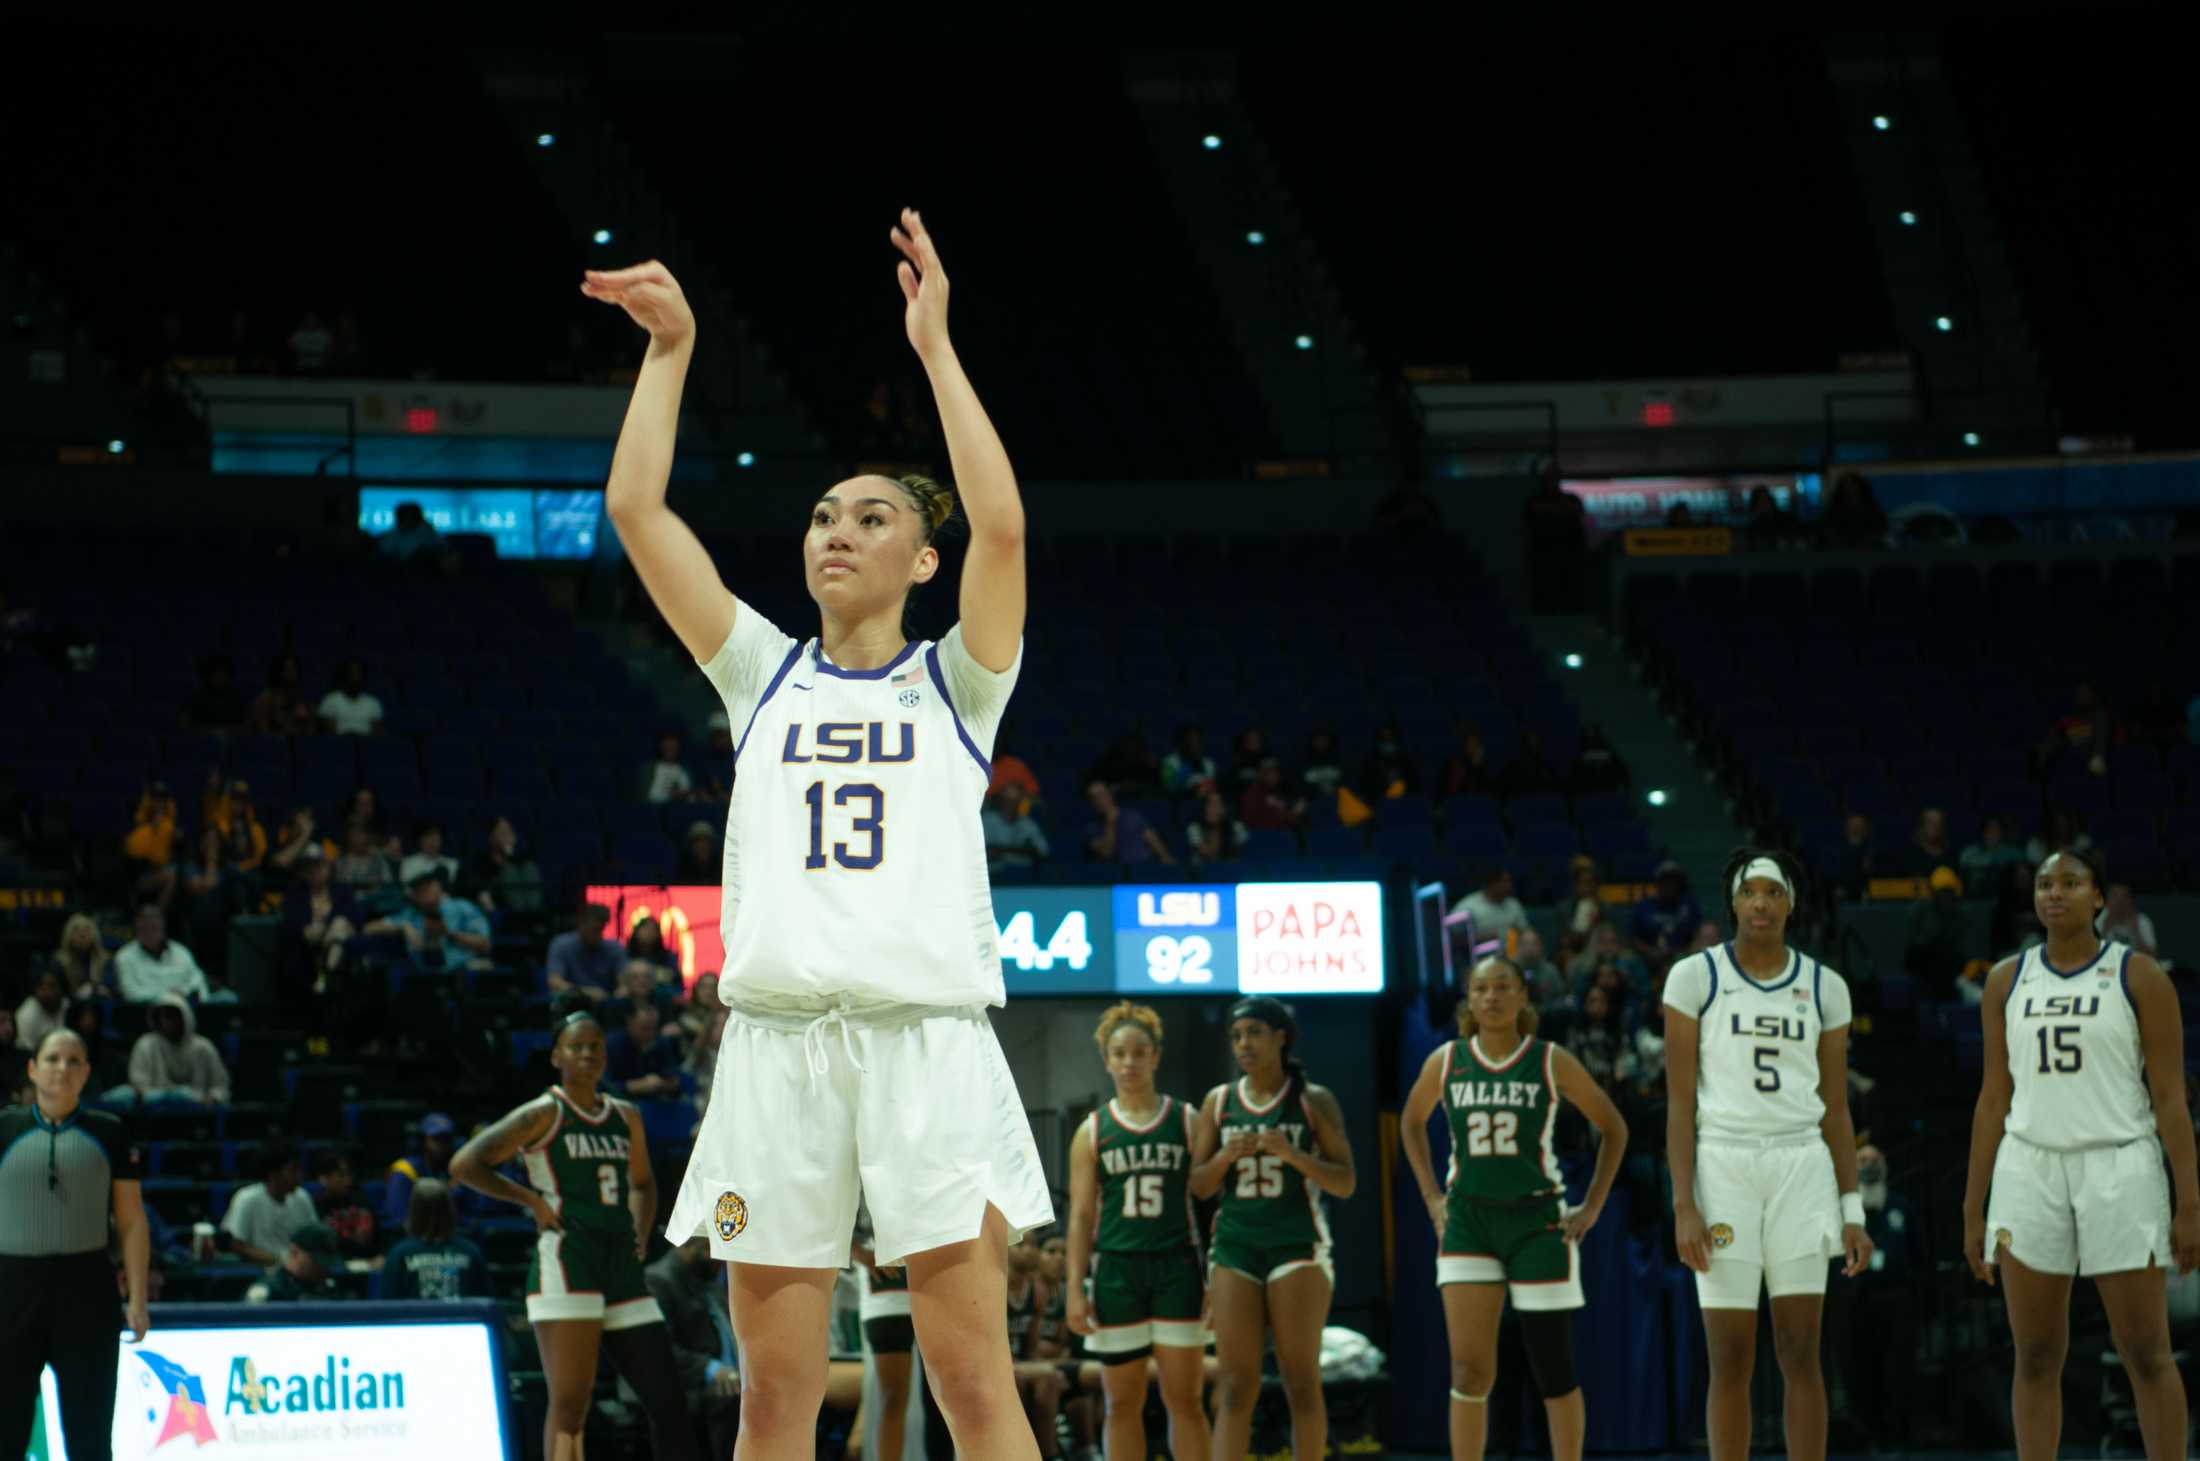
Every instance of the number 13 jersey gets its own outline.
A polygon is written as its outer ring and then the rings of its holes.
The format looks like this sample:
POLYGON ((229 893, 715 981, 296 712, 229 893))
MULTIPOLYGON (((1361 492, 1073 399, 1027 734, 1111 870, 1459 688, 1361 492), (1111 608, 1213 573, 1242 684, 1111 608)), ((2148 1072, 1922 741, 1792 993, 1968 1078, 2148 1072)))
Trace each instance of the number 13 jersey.
POLYGON ((977 663, 963 646, 959 625, 938 642, 914 641, 885 667, 858 671, 834 666, 817 639, 796 643, 745 602, 738 602, 733 631, 703 669, 723 699, 735 737, 735 772, 723 859, 721 988, 730 1000, 847 998, 851 1003, 959 1007, 1004 1003, 980 809, 990 779, 992 742, 1022 660, 997 675, 977 663))
POLYGON ((2105 941, 2094 959, 2068 972, 2052 966, 2039 946, 2021 952, 2003 1011, 2012 1094, 2004 1132, 2039 1147, 2062 1151, 2117 1146, 2158 1135, 2154 1113, 2144 1082, 2140 1028, 2127 987, 2129 947, 2105 941))
POLYGON ((1744 973, 1735 962, 1731 946, 1722 944, 1677 962, 1667 979, 1663 1003, 1697 1021, 1697 1123, 1700 1138, 1756 1141, 1817 1135, 1826 1110, 1820 1093, 1819 1038, 1826 1031, 1845 1029, 1851 1022, 1851 998, 1843 977, 1793 950, 1786 969, 1763 983, 1744 973))

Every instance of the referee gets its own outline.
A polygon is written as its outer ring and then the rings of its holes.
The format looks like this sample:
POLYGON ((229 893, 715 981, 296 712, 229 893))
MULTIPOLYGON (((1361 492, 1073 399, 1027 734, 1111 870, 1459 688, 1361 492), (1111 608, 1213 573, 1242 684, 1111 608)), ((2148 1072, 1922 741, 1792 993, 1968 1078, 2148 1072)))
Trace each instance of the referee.
POLYGON ((149 1330, 146 1297, 150 1241, 141 1199, 139 1156, 118 1116, 79 1105, 90 1071, 86 1046, 66 1027, 46 1034, 30 1064, 35 1102, 0 1110, 0 1457, 20 1457, 27 1452, 44 1367, 55 1370, 65 1451, 75 1461, 110 1461, 119 1343, 114 1276, 108 1256, 109 1215, 121 1240, 128 1283, 127 1321, 138 1341, 149 1330))

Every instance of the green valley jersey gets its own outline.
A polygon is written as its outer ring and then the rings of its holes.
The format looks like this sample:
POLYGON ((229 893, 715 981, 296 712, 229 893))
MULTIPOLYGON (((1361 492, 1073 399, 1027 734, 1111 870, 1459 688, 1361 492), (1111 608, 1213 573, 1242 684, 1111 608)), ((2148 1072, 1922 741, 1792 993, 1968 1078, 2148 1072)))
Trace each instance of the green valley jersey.
POLYGON ((1196 1246, 1196 1231, 1189 1192, 1191 1109, 1173 1097, 1163 1097, 1158 1111, 1145 1126, 1128 1122, 1111 1099, 1089 1116, 1091 1143, 1099 1175, 1099 1213, 1096 1252, 1156 1252, 1196 1246))
POLYGON ((1473 1038, 1452 1041, 1448 1046, 1442 1095, 1452 1143, 1446 1192, 1455 1211, 1463 1203, 1521 1204, 1562 1194, 1563 1182, 1552 1144, 1558 1099, 1552 1067, 1554 1047, 1547 1041, 1530 1035, 1502 1062, 1486 1061, 1473 1038))
POLYGON ((557 1114, 546 1137, 522 1153, 530 1185, 550 1198, 568 1235, 621 1238, 631 1245, 635 1235, 629 1206, 630 1134, 627 1103, 603 1094, 594 1113, 581 1111, 555 1086, 549 1090, 557 1114))
MULTIPOLYGON (((1237 1160, 1223 1178, 1214 1228, 1216 1242, 1249 1249, 1291 1248, 1328 1242, 1330 1236, 1320 1202, 1320 1193, 1280 1157, 1255 1155, 1237 1160)), ((1227 1145, 1234 1132, 1253 1132, 1274 1128, 1283 1131, 1292 1145, 1309 1153, 1319 1153, 1302 1091, 1288 1106, 1281 1091, 1264 1107, 1247 1100, 1242 1077, 1225 1088, 1218 1123, 1218 1141, 1227 1145)))

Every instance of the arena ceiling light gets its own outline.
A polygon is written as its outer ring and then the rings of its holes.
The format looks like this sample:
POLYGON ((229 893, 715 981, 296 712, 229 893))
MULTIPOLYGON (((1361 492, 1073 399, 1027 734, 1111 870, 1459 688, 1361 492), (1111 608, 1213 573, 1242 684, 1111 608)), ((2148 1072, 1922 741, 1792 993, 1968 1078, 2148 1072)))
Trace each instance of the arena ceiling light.
POLYGON ((1905 226, 1915 226, 1917 222, 1917 214, 1910 210, 1902 210, 1898 216, 1901 223, 1905 226))
POLYGON ((1872 124, 1875 130, 1883 132, 1891 130, 1891 119, 1883 113, 1872 117, 1872 124))
POLYGON ((548 148, 554 145, 556 139, 554 134, 547 132, 538 133, 535 139, 538 148, 548 148))
POLYGON ((735 459, 737 466, 745 468, 753 466, 756 460, 755 453, 745 450, 738 453, 735 459))
POLYGON ((1577 652, 1569 652, 1563 657, 1563 662, 1567 668, 1575 670, 1581 669, 1583 665, 1583 656, 1577 652))
POLYGON ((1963 443, 1969 447, 1980 447, 1982 440, 1980 434, 1975 431, 1968 431, 1963 434, 1963 443))
POLYGON ((1203 148, 1210 151, 1219 150, 1222 145, 1222 140, 1218 135, 1210 133, 1203 136, 1202 143, 1203 148))
POLYGON ((127 449, 125 440, 117 438, 109 440, 106 444, 106 451, 112 455, 123 455, 127 449))
POLYGON ((1265 234, 1260 230, 1249 230, 1244 238, 1247 244, 1253 246, 1259 246, 1265 244, 1265 234))
POLYGON ((1646 797, 1648 804, 1653 807, 1663 807, 1667 805, 1669 800, 1668 794, 1661 788, 1652 788, 1647 792, 1646 797))
POLYGON ((613 234, 609 229, 599 228, 593 234, 593 242, 598 245, 608 245, 612 240, 613 234))
POLYGON ((1937 330, 1944 333, 1952 332, 1953 325, 1951 317, 1942 315, 1936 317, 1935 324, 1937 330))
POLYGON ((1306 334, 1301 334, 1295 337, 1294 343, 1297 349, 1304 351, 1312 349, 1314 344, 1313 337, 1306 334))

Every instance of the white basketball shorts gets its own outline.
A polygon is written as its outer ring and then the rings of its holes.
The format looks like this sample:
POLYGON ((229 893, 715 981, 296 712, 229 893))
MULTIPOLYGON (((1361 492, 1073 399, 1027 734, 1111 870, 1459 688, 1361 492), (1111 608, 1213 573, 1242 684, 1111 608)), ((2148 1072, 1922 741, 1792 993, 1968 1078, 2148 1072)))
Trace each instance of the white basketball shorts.
POLYGON ((2027 1267, 2044 1273, 2093 1276, 2171 1264, 2171 1206, 2160 1141, 2151 1136, 2119 1146, 2062 1151, 2039 1147, 2005 1134, 1997 1154, 1988 1207, 1984 1261, 1992 1265, 2002 1247, 2027 1267))
POLYGON ((1756 1308, 1760 1285, 1774 1297, 1826 1292, 1829 1258, 1842 1252, 1842 1229, 1837 1182, 1830 1151, 1816 1134, 1784 1143, 1744 1144, 1704 1138, 1698 1141, 1694 1198, 1711 1235, 1711 1272, 1695 1275, 1700 1305, 1706 1308, 1756 1308))
POLYGON ((665 1232, 672 1243, 703 1234, 717 1259, 766 1265, 836 1269, 847 1265, 859 1197, 869 1203, 877 1262, 897 1266, 911 1254, 978 1237, 988 1203, 1001 1209, 1014 1238, 1053 1219, 1051 1196, 1028 1120, 985 1010, 898 1006, 888 1010, 733 1011, 726 1022, 708 1109, 665 1232))

